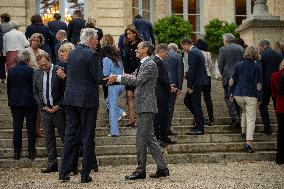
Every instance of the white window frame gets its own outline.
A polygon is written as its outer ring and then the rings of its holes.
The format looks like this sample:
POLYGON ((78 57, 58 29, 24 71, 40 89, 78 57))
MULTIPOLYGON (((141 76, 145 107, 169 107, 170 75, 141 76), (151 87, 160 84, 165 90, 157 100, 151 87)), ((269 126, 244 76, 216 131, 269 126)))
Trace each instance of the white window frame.
POLYGON ((252 4, 251 0, 246 0, 246 14, 244 15, 237 15, 236 12, 236 0, 234 0, 234 9, 233 11, 235 16, 234 17, 234 21, 236 25, 236 17, 240 17, 242 16, 247 18, 252 15, 252 4))
MULTIPOLYGON (((154 21, 153 20, 153 13, 154 1, 152 0, 150 0, 150 10, 143 9, 143 0, 139 0, 138 2, 138 6, 139 7, 135 7, 136 10, 138 8, 138 14, 142 16, 143 15, 143 11, 149 12, 150 14, 150 22, 154 21)), ((134 7, 131 8, 134 9, 134 7)))

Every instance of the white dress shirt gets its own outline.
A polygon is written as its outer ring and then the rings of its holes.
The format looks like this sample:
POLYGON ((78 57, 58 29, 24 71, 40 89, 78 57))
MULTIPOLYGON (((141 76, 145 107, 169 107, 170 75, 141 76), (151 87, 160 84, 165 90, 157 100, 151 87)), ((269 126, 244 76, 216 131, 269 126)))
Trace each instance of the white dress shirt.
POLYGON ((52 63, 51 66, 49 73, 48 71, 48 73, 44 71, 43 80, 43 92, 42 90, 44 104, 47 105, 47 97, 46 99, 47 95, 46 96, 47 92, 49 93, 49 101, 51 106, 53 106, 53 100, 51 92, 52 90, 51 86, 52 76, 53 69, 54 67, 52 63), (49 74, 49 91, 47 91, 46 87, 47 79, 47 74, 49 74))

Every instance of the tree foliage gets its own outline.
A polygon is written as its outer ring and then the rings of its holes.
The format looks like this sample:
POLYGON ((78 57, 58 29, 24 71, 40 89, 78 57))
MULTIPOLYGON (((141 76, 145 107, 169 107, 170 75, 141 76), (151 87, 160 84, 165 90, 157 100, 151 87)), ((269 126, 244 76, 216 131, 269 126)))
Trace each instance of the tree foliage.
POLYGON ((154 23, 154 32, 158 43, 167 43, 167 44, 171 43, 175 43, 179 45, 183 37, 191 37, 192 33, 192 26, 189 22, 184 20, 182 17, 176 16, 169 16, 158 20, 154 23))
POLYGON ((223 44, 223 40, 222 36, 226 33, 232 33, 234 36, 239 37, 239 34, 236 33, 236 28, 238 27, 237 25, 233 23, 229 23, 225 21, 223 21, 216 19, 212 19, 205 27, 205 39, 208 43, 208 45, 209 51, 215 54, 217 54, 221 46, 222 48, 223 44))

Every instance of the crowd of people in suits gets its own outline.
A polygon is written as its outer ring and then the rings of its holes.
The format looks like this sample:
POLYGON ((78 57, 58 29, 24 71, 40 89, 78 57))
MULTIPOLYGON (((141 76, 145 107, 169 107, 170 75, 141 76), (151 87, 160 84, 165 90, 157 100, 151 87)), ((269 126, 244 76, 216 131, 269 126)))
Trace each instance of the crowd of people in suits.
MULTIPOLYGON (((65 22, 60 21, 61 17, 58 13, 54 14, 54 20, 44 25, 40 15, 34 15, 31 19, 31 25, 26 28, 25 34, 19 31, 17 22, 10 21, 10 17, 7 13, 1 14, 0 41, 0 79, 4 82, 7 73, 7 87, 8 101, 13 119, 13 132, 14 159, 19 160, 21 156, 23 122, 25 117, 28 136, 28 158, 32 160, 36 159, 36 136, 45 138, 45 144, 48 157, 47 169, 42 169, 42 173, 58 172, 55 127, 63 144, 59 174, 59 180, 68 182, 70 173, 78 174, 78 160, 81 153, 83 157, 81 175, 81 183, 92 182, 90 175, 91 170, 98 171, 98 166, 95 150, 95 132, 97 116, 99 108, 99 84, 103 88, 106 107, 109 118, 110 137, 119 137, 120 133, 119 128, 120 122, 127 114, 130 122, 125 126, 136 128, 137 169, 125 178, 132 180, 146 178, 147 148, 157 164, 157 171, 149 177, 156 178, 169 176, 169 170, 160 148, 177 143, 171 139, 171 135, 177 135, 171 129, 176 98, 182 93, 183 79, 187 79, 184 103, 194 117, 193 128, 186 134, 193 135, 204 135, 204 125, 214 126, 214 118, 211 94, 211 76, 213 72, 213 63, 207 42, 203 39, 198 39, 195 43, 189 38, 182 39, 180 44, 171 43, 167 44, 162 43, 155 46, 155 40, 151 23, 139 15, 135 17, 133 24, 128 25, 124 32, 119 38, 117 47, 113 36, 109 34, 103 35, 103 31, 96 27, 96 20, 93 16, 84 21, 81 11, 75 10, 73 19, 67 26, 65 22), (125 89, 128 109, 126 113, 119 105, 119 98, 125 89), (208 119, 204 118, 201 101, 203 95, 208 114, 208 119), (178 44, 182 47, 184 54, 180 53, 178 44), (184 71, 184 64, 188 65, 188 70, 184 71)), ((230 128, 238 128, 245 143, 244 150, 249 153, 255 152, 252 145, 258 106, 264 126, 264 132, 269 135, 272 133, 268 110, 268 106, 272 97, 278 123, 277 148, 276 164, 284 164, 284 61, 284 44, 277 41, 275 48, 270 48, 270 42, 266 39, 261 40, 257 47, 246 45, 229 33, 223 35, 224 46, 219 50, 218 60, 218 68, 221 74, 225 100, 231 120, 230 128)))

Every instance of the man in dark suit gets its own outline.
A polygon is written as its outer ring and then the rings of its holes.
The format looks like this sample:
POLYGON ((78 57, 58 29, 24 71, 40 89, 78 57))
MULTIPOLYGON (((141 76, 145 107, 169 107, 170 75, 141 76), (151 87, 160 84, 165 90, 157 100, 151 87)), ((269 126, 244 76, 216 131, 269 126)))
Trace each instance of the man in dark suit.
POLYGON ((44 128, 45 138, 45 143, 48 156, 48 165, 46 169, 42 170, 42 173, 58 172, 56 145, 55 127, 57 130, 61 139, 62 143, 64 143, 65 121, 65 114, 63 110, 64 83, 62 79, 58 77, 56 73, 57 67, 51 64, 51 60, 48 54, 44 53, 37 56, 37 61, 40 69, 35 71, 34 75, 33 86, 33 93, 38 105, 40 111, 42 127, 44 128))
POLYGON ((82 144, 83 158, 81 176, 81 183, 91 182, 93 180, 89 175, 94 163, 94 137, 96 125, 97 113, 99 105, 99 82, 102 78, 102 73, 99 56, 95 51, 98 41, 96 30, 92 28, 84 28, 81 33, 81 43, 77 46, 75 50, 70 53, 67 66, 67 78, 64 99, 66 118, 65 141, 62 154, 62 161, 60 169, 59 180, 64 181, 70 180, 68 174, 72 171, 80 143, 81 135, 83 140, 82 144))
POLYGON ((56 58, 55 63, 57 64, 59 63, 58 52, 59 49, 61 45, 65 44, 63 43, 68 43, 67 36, 67 34, 65 30, 59 30, 56 34, 56 38, 58 42, 55 46, 55 56, 56 58))
POLYGON ((85 21, 82 17, 82 12, 79 10, 75 10, 73 14, 73 20, 69 22, 68 29, 68 41, 72 42, 75 46, 76 45, 80 42, 80 33, 83 27, 84 29, 85 27, 85 21))
POLYGON ((61 19, 61 15, 59 13, 55 13, 53 17, 54 17, 54 21, 49 21, 47 25, 51 32, 53 36, 53 38, 51 46, 52 58, 52 62, 55 63, 57 59, 56 60, 57 55, 55 49, 56 45, 59 41, 55 38, 58 31, 61 30, 65 30, 63 31, 67 32, 68 28, 66 23, 60 20, 61 19))
POLYGON ((178 45, 177 45, 174 43, 170 43, 168 46, 168 57, 166 61, 165 62, 166 69, 168 73, 169 78, 169 82, 170 84, 174 84, 178 91, 177 93, 171 93, 169 99, 168 104, 169 102, 169 114, 168 129, 169 135, 176 135, 171 130, 172 121, 176 97, 180 92, 182 89, 183 80, 184 74, 184 67, 183 60, 181 55, 177 53, 178 49, 178 45))
POLYGON ((35 142, 36 142, 35 129, 36 117, 37 111, 37 107, 36 102, 33 96, 33 69, 28 66, 30 62, 31 56, 30 52, 27 50, 22 50, 19 55, 19 62, 9 71, 7 80, 7 84, 8 104, 10 107, 13 119, 13 127, 14 131, 13 135, 14 155, 14 159, 19 160, 22 146, 22 132, 24 117, 26 117, 26 125, 28 136, 28 150, 29 154, 28 159, 34 160, 36 155, 35 142))
MULTIPOLYGON (((271 87, 271 74, 279 70, 279 66, 283 58, 282 55, 276 52, 272 49, 270 47, 270 42, 266 39, 264 39, 259 42, 258 47, 260 51, 261 56, 261 60, 260 60, 262 68, 263 84, 263 95, 262 102, 259 107, 260 112, 261 116, 264 126, 264 132, 269 135, 272 133, 270 122, 269 114, 268 112, 268 108, 267 108, 270 102, 271 94, 272 96, 271 87)), ((275 99, 273 99, 274 108, 275 106, 275 99)))
POLYGON ((223 35, 223 40, 224 46, 220 48, 218 58, 218 64, 220 72, 223 78, 224 97, 230 116, 232 122, 231 123, 231 127, 240 127, 240 109, 236 102, 230 100, 229 87, 229 81, 232 76, 234 72, 234 69, 237 63, 243 60, 244 48, 239 45, 234 43, 235 39, 235 38, 231 33, 227 33, 223 35))
POLYGON ((167 44, 161 44, 157 45, 156 50, 156 55, 153 59, 157 66, 158 70, 158 75, 155 93, 157 98, 157 101, 158 113, 155 114, 154 119, 154 127, 155 135, 158 140, 159 144, 163 147, 168 144, 174 144, 177 143, 169 138, 168 125, 169 116, 168 112, 169 106, 168 102, 170 97, 170 94, 176 92, 174 86, 176 86, 169 83, 169 79, 167 71, 165 66, 163 62, 167 57, 168 53, 168 49, 167 44))
POLYGON ((144 41, 151 41, 153 45, 154 43, 155 45, 155 39, 153 31, 153 27, 151 23, 143 18, 141 15, 136 15, 134 19, 133 23, 139 32, 141 34, 144 41))
POLYGON ((118 82, 124 85, 136 86, 135 93, 135 107, 137 114, 137 129, 136 138, 137 158, 138 166, 132 174, 125 177, 128 180, 145 179, 146 177, 147 147, 157 165, 157 169, 156 173, 149 175, 153 178, 165 177, 169 176, 169 171, 166 163, 164 158, 162 154, 157 140, 154 134, 154 130, 153 125, 154 114, 157 113, 157 100, 155 95, 155 91, 158 74, 157 66, 154 61, 150 58, 154 50, 154 46, 149 41, 139 42, 136 52, 136 57, 140 59, 141 64, 135 72, 134 75, 113 75, 108 77, 108 85, 118 82))
POLYGON ((205 65, 205 59, 202 52, 197 48, 193 46, 193 44, 191 40, 186 38, 182 40, 181 45, 184 51, 188 53, 188 72, 187 85, 188 89, 187 92, 190 97, 191 109, 195 119, 195 126, 189 134, 192 135, 200 135, 204 134, 204 124, 205 122, 202 110, 201 103, 201 93, 204 87, 208 85, 209 83, 205 65))

